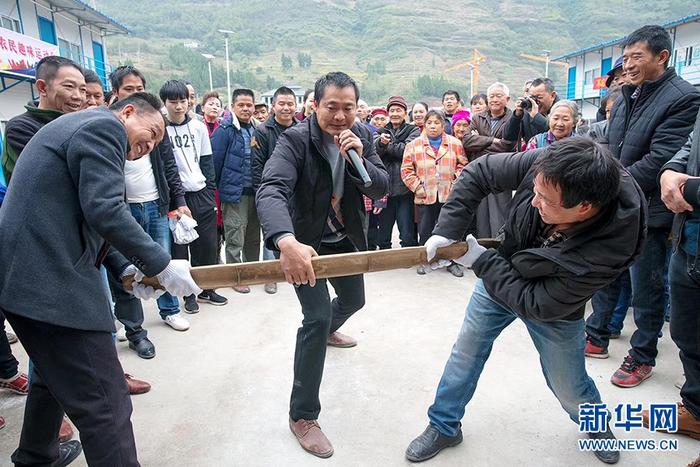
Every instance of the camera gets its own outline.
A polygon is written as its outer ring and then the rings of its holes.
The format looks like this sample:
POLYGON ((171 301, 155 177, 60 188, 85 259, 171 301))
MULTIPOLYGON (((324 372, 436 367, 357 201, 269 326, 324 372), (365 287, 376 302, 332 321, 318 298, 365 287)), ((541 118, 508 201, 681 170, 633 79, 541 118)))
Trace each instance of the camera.
POLYGON ((532 101, 539 105, 539 102, 536 96, 524 96, 520 98, 519 99, 521 108, 525 111, 528 111, 532 109, 532 101))

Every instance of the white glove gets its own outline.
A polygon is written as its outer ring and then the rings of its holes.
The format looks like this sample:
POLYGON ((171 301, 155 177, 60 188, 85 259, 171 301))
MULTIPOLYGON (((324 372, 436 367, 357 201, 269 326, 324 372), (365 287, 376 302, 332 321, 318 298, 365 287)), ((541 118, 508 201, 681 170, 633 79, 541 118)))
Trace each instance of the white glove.
POLYGON ((166 291, 159 289, 154 289, 153 287, 142 284, 138 282, 133 282, 132 289, 131 293, 136 297, 142 300, 156 299, 163 295, 166 291))
POLYGON ((438 248, 445 247, 451 245, 457 241, 449 239, 438 235, 432 235, 426 242, 425 244, 427 256, 427 260, 433 270, 451 265, 451 261, 447 260, 439 260, 436 262, 430 262, 435 257, 438 248))
POLYGON ((473 235, 469 234, 466 239, 468 246, 468 250, 466 254, 459 258, 453 261, 468 268, 471 268, 473 264, 487 249, 479 244, 473 235))
MULTIPOLYGON (((202 291, 194 281, 190 273, 190 263, 186 260, 171 260, 165 269, 156 276, 162 286, 172 295, 178 297, 188 296, 194 294, 200 294, 202 291)), ((136 282, 144 278, 143 274, 139 272, 135 277, 136 282)))
POLYGON ((134 281, 132 284, 132 288, 129 292, 139 299, 144 300, 157 299, 166 292, 159 289, 157 290, 152 287, 137 282, 137 275, 139 275, 138 279, 143 279, 143 274, 133 265, 128 265, 120 276, 120 280, 128 276, 134 276, 134 281))

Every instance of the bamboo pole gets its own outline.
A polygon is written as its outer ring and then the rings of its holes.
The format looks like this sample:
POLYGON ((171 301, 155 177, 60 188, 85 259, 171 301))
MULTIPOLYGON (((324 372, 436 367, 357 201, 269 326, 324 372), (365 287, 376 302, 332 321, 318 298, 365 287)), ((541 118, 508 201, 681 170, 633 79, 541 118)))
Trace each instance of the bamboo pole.
MULTIPOLYGON (((427 264, 426 247, 407 247, 407 248, 347 253, 343 254, 319 256, 312 258, 312 264, 317 279, 338 277, 359 274, 385 271, 427 264)), ((258 285, 277 282, 286 282, 279 259, 266 261, 196 267, 190 269, 191 275, 201 289, 211 289, 227 287, 258 285)), ((435 261, 440 259, 451 260, 463 256, 468 250, 467 242, 459 242, 437 250, 435 261)), ((480 239, 478 243, 488 248, 498 247, 499 241, 492 239, 480 239)), ((162 289, 156 278, 145 278, 141 283, 162 289)), ((134 276, 129 276, 124 279, 124 287, 130 291, 134 276)))

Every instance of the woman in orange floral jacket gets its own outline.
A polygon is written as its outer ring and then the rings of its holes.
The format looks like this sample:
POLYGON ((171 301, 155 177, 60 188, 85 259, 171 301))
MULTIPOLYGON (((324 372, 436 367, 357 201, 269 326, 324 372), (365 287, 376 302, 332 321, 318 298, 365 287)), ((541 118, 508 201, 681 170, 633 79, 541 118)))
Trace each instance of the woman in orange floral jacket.
MULTIPOLYGON (((403 183, 415 194, 414 201, 418 211, 418 222, 419 244, 423 245, 430 236, 438 218, 441 207, 446 201, 452 189, 454 183, 464 167, 468 163, 461 141, 445 133, 445 122, 441 112, 431 111, 426 114, 424 128, 420 137, 407 144, 404 153, 401 169, 401 176, 403 183)), ((463 274, 461 269, 455 262, 446 269, 454 275, 460 278, 463 274)), ((422 274, 426 273, 424 267, 419 267, 417 273, 422 274)))

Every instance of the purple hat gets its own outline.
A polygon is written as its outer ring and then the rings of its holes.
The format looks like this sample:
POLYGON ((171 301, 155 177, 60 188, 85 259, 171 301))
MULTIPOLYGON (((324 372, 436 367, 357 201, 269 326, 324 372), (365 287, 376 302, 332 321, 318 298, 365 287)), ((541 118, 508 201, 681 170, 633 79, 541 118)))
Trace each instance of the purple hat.
POLYGON ((469 124, 471 120, 471 114, 469 110, 467 109, 459 109, 453 114, 451 122, 453 126, 459 121, 462 120, 466 120, 469 124))
POLYGON ((616 61, 612 69, 608 71, 607 75, 608 77, 606 80, 606 87, 610 87, 614 78, 615 72, 623 67, 623 58, 621 55, 616 61))
POLYGON ((408 111, 408 106, 406 101, 404 97, 400 96, 394 96, 390 97, 386 108, 387 112, 391 106, 396 105, 401 106, 404 110, 408 111))

